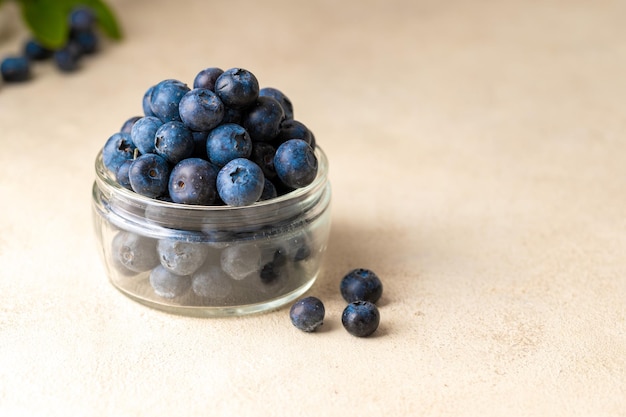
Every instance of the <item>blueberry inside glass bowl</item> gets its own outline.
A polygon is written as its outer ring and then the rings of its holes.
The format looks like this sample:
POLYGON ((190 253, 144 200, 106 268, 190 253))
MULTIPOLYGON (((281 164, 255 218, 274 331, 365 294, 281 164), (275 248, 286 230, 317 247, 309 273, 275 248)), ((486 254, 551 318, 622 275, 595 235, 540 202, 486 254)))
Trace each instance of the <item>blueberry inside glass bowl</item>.
POLYGON ((101 152, 97 155, 95 163, 96 176, 92 192, 93 217, 99 250, 110 282, 125 295, 145 305, 172 313, 194 316, 225 316, 255 313, 277 308, 296 299, 311 287, 318 275, 329 236, 331 191, 328 175, 328 162, 323 150, 315 148, 319 164, 317 177, 311 184, 275 198, 243 207, 186 205, 152 199, 133 192, 119 185, 103 164, 101 152))

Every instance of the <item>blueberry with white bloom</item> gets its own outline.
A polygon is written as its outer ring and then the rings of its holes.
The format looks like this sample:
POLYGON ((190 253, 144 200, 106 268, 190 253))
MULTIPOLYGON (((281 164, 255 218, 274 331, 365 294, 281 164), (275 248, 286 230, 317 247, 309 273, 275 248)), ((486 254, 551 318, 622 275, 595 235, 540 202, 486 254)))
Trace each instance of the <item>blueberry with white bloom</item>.
POLYGON ((127 160, 133 159, 134 153, 136 148, 129 133, 118 132, 109 137, 102 150, 102 158, 105 166, 111 173, 115 174, 124 161, 127 160))
POLYGON ((226 106, 237 109, 244 108, 254 104, 259 94, 259 84, 257 79, 250 71, 240 68, 232 68, 227 70, 216 79, 215 86, 215 92, 226 106))
POLYGON ((127 269, 134 272, 142 272, 147 271, 158 265, 159 261, 156 250, 156 240, 127 231, 120 231, 114 237, 111 244, 112 256, 118 263, 127 269))
POLYGON ((308 333, 316 331, 323 323, 325 312, 325 308, 321 300, 313 296, 309 296, 295 302, 290 309, 289 313, 292 324, 297 328, 308 333))
POLYGON ((153 153, 155 152, 155 137, 157 131, 163 124, 159 118, 152 116, 146 116, 136 121, 132 127, 130 133, 133 142, 142 154, 153 153))
POLYGON ((233 206, 244 206, 252 204, 258 200, 263 192, 264 184, 264 176, 258 165, 248 159, 242 158, 238 158, 229 162, 219 171, 217 179, 217 188, 220 198, 227 204, 233 206))
POLYGON ((173 273, 161 265, 159 265, 153 269, 150 274, 149 279, 150 284, 157 295, 164 298, 171 299, 184 295, 191 288, 191 277, 187 275, 182 276, 173 273))
POLYGON ((154 144, 155 152, 167 160, 170 164, 175 164, 191 156, 195 149, 195 144, 192 133, 182 122, 176 121, 171 121, 165 123, 158 128, 155 134, 154 144))
POLYGON ((157 244, 157 251, 161 265, 168 270, 178 275, 189 275, 196 271, 205 261, 208 250, 208 246, 201 243, 189 242, 173 239, 160 239, 157 244))
POLYGON ((207 156, 212 163, 220 167, 225 165, 232 160, 238 158, 247 158, 251 155, 252 149, 252 141, 247 131, 242 126, 232 123, 227 123, 219 126, 209 132, 206 140, 207 156))
POLYGON ((177 121, 181 121, 179 113, 179 104, 182 98, 191 89, 184 83, 174 79, 167 79, 156 84, 153 89, 150 96, 150 108, 154 115, 159 118, 162 122, 177 121))
POLYGON ((224 116, 224 106, 222 102, 214 92, 205 88, 196 88, 186 93, 181 99, 179 103, 179 114, 181 119, 191 130, 198 131, 208 131, 219 125, 224 116))

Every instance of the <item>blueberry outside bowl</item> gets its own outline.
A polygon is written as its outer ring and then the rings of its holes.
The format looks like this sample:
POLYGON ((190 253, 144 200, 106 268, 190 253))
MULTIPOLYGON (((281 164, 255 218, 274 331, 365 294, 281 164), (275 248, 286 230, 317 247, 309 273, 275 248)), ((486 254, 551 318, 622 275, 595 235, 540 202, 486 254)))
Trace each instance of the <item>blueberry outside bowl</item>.
POLYGON ((135 193, 120 186, 103 164, 101 152, 97 156, 95 163, 96 178, 92 190, 92 212, 99 250, 110 282, 124 294, 142 304, 172 313, 201 317, 243 315, 277 308, 296 299, 310 288, 318 275, 329 236, 331 191, 328 179, 328 161, 322 149, 316 148, 319 165, 317 177, 311 184, 276 198, 243 207, 187 205, 155 200, 135 193))

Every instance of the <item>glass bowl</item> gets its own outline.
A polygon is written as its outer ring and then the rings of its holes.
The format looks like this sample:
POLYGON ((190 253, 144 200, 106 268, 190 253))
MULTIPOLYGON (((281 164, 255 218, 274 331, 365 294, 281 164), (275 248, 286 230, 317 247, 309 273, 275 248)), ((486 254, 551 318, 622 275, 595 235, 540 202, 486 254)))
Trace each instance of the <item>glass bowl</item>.
POLYGON ((110 282, 125 295, 142 304, 172 313, 194 316, 225 316, 255 313, 277 308, 297 298, 310 288, 318 275, 329 236, 331 191, 328 175, 328 161, 323 151, 317 146, 318 172, 316 179, 309 185, 276 198, 243 207, 186 205, 151 199, 121 187, 103 164, 101 152, 97 155, 95 166, 96 175, 92 192, 93 217, 99 251, 110 282))

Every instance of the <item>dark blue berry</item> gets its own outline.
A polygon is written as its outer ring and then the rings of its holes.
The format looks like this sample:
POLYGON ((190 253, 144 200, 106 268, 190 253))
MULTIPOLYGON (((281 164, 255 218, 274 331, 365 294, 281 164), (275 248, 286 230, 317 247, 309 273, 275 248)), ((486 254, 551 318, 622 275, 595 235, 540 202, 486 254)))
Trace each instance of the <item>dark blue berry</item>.
POLYGON ((154 142, 155 152, 167 160, 170 164, 175 164, 184 159, 191 157, 195 148, 195 143, 191 132, 182 122, 176 121, 170 121, 160 126, 156 132, 154 142))
POLYGON ((142 154, 153 153, 155 152, 155 139, 157 131, 163 124, 159 118, 152 116, 146 116, 136 121, 132 127, 130 132, 132 141, 142 154))
POLYGON ((342 323, 345 329, 351 334, 358 337, 366 337, 372 334, 378 328, 380 321, 380 314, 375 304, 367 301, 356 301, 347 305, 342 314, 342 323))
POLYGON ((218 168, 209 162, 199 158, 190 158, 180 161, 173 169, 170 175, 168 189, 173 202, 179 203, 199 205, 214 205, 217 199, 217 193, 216 184, 218 168))
POLYGON ((102 157, 104 165, 111 173, 115 174, 121 165, 126 160, 133 159, 135 150, 136 148, 129 133, 117 132, 110 137, 105 144, 102 151, 102 157))
POLYGON ((156 117, 155 113, 152 110, 151 105, 151 101, 152 93, 154 90, 155 86, 151 86, 144 94, 142 101, 142 108, 145 116, 152 116, 156 117))
POLYGON ((5 82, 20 82, 28 80, 31 76, 30 63, 26 57, 20 56, 11 56, 3 59, 0 65, 0 72, 5 82))
POLYGON ((51 58, 53 55, 54 51, 44 46, 40 43, 33 39, 29 39, 24 45, 24 54, 28 59, 35 60, 45 60, 51 58))
POLYGON ((178 275, 190 275, 200 268, 205 261, 208 251, 208 246, 201 243, 188 242, 172 239, 160 239, 157 244, 157 251, 161 265, 169 271, 178 275))
POLYGON ((128 159, 121 164, 116 173, 116 181, 123 187, 132 191, 132 187, 130 183, 129 176, 130 165, 131 165, 133 161, 128 159))
POLYGON ((124 231, 120 231, 114 237, 111 244, 112 255, 115 260, 129 270, 137 273, 147 271, 160 264, 156 250, 156 240, 130 232, 124 231))
POLYGON ((95 16, 93 12, 90 8, 84 7, 77 7, 70 12, 69 17, 69 25, 71 30, 80 31, 84 31, 92 29, 96 20, 95 16))
POLYGON ((259 97, 256 101, 254 105, 250 107, 243 120, 243 125, 250 135, 253 141, 271 141, 280 133, 280 126, 285 117, 283 109, 277 101, 270 97, 259 97))
POLYGON ((315 178, 317 174, 318 162, 313 150, 304 140, 298 139, 292 139, 285 142, 278 147, 274 160, 274 166, 277 174, 281 181, 286 185, 293 188, 300 188, 309 185, 315 178))
POLYGON ((276 177, 276 172, 274 166, 274 157, 276 152, 276 148, 272 145, 268 143, 264 142, 253 142, 252 152, 249 158, 254 162, 261 168, 263 172, 265 177, 269 179, 276 177))
POLYGON ((171 121, 181 121, 179 113, 179 104, 183 96, 190 90, 188 86, 180 81, 172 79, 168 79, 160 82, 156 85, 155 85, 150 97, 150 107, 155 116, 165 123, 171 121))
POLYGON ((224 114, 224 105, 214 92, 205 88, 194 88, 183 96, 179 104, 179 112, 181 120, 192 130, 197 131, 208 131, 219 125, 222 121, 224 114))
POLYGON ((72 35, 70 42, 74 43, 82 54, 88 55, 97 52, 99 45, 99 39, 97 35, 94 31, 90 30, 80 31, 72 35))
POLYGON ((193 88, 204 88, 209 90, 214 91, 215 87, 215 82, 220 75, 224 72, 222 69, 215 67, 209 67, 199 72, 196 76, 193 83, 193 88))
POLYGON ((347 302, 360 301, 367 301, 375 303, 382 297, 383 287, 379 277, 372 271, 367 269, 359 268, 351 271, 343 277, 340 283, 340 291, 342 296, 347 302))
POLYGON ((277 197, 277 192, 276 188, 272 182, 266 178, 265 178, 263 191, 258 201, 263 201, 272 199, 277 197))
POLYGON ((223 124, 228 123, 233 123, 241 125, 243 121, 244 115, 244 110, 240 109, 237 109, 225 106, 224 115, 222 122, 223 124))
POLYGON ((252 73, 244 69, 238 68, 232 68, 227 70, 216 79, 215 86, 215 92, 226 106, 238 109, 250 106, 257 100, 259 92, 259 86, 258 81, 252 73))
POLYGON ((81 55, 80 50, 78 46, 72 43, 68 43, 67 45, 62 48, 55 51, 53 57, 56 65, 58 69, 64 72, 73 72, 79 69, 79 62, 81 55))
POLYGON ((208 134, 206 141, 207 156, 212 163, 220 167, 225 165, 232 160, 238 158, 248 158, 252 151, 252 141, 247 131, 242 126, 231 123, 219 125, 208 134))
POLYGON ((312 141, 313 137, 311 131, 301 122, 296 120, 290 119, 286 119, 281 123, 280 127, 280 131, 276 139, 277 141, 281 143, 291 139, 302 139, 310 145, 312 141))
POLYGON ((238 158, 229 162, 219 171, 217 179, 217 187, 219 195, 226 204, 233 206, 244 206, 252 204, 258 200, 263 192, 264 184, 264 177, 260 168, 253 162, 244 158, 238 158))
POLYGON ((149 281, 154 291, 158 296, 169 299, 179 297, 185 294, 191 288, 191 277, 187 275, 183 276, 175 274, 165 268, 160 264, 151 271, 149 278, 149 281))
POLYGON ((170 170, 168 163, 164 158, 158 155, 149 153, 137 157, 132 163, 129 170, 129 178, 133 191, 142 195, 153 198, 161 197, 167 193, 170 170))
POLYGON ((135 123, 140 119, 141 119, 141 116, 135 116, 126 120, 122 126, 120 130, 120 132, 125 133, 131 133, 132 128, 135 123))
POLYGON ((323 323, 325 312, 324 304, 316 297, 309 296, 295 302, 290 309, 289 313, 292 324, 297 328, 305 332, 315 332, 323 323))
POLYGON ((269 87, 264 87, 259 92, 259 97, 271 97, 277 100, 280 104, 285 114, 285 119, 293 119, 294 115, 293 106, 291 102, 287 96, 281 91, 275 88, 269 87))

